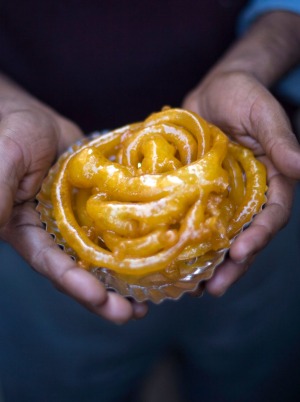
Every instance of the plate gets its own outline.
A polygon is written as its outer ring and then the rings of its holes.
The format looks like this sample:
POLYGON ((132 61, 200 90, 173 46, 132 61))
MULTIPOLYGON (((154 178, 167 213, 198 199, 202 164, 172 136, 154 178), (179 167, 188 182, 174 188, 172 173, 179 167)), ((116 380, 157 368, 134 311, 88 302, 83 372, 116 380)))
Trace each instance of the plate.
MULTIPOLYGON (((227 248, 216 251, 207 253, 203 256, 195 258, 191 260, 180 261, 175 268, 166 269, 162 271, 140 276, 121 275, 102 267, 90 268, 90 272, 94 275, 105 285, 107 289, 111 289, 124 296, 132 298, 139 302, 148 300, 155 303, 159 303, 166 299, 178 300, 185 293, 195 291, 201 282, 210 279, 213 275, 216 267, 222 263, 228 251, 227 248)), ((37 210, 44 225, 46 230, 53 236, 56 243, 64 249, 67 254, 77 260, 77 256, 73 249, 65 242, 60 233, 53 215, 53 207, 51 199, 51 189, 55 176, 64 160, 81 147, 105 132, 96 132, 70 146, 66 152, 62 154, 50 170, 42 185, 41 189, 37 197, 37 210)))

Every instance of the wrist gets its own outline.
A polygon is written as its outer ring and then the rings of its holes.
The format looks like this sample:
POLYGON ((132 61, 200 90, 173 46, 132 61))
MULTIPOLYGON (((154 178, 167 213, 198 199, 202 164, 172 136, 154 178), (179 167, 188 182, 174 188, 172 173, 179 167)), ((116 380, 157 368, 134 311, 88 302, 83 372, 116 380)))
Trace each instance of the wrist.
POLYGON ((265 14, 255 21, 245 35, 229 50, 212 71, 210 75, 217 73, 242 72, 253 76, 265 86, 269 87, 273 84, 300 61, 300 16, 289 12, 277 11, 265 14))

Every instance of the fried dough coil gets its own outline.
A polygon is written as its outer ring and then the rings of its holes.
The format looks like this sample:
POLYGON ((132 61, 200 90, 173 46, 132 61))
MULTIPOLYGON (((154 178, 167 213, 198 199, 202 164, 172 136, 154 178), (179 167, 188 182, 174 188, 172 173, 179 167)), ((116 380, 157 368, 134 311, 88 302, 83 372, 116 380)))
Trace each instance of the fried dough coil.
POLYGON ((64 160, 56 176, 52 190, 53 214, 60 232, 66 242, 76 253, 85 268, 102 267, 127 275, 143 275, 176 266, 176 262, 196 258, 208 252, 229 247, 231 241, 260 209, 264 201, 266 186, 266 174, 264 166, 253 156, 252 152, 239 145, 232 143, 223 132, 194 113, 185 110, 168 108, 151 115, 143 122, 131 124, 99 137, 78 149, 64 160))

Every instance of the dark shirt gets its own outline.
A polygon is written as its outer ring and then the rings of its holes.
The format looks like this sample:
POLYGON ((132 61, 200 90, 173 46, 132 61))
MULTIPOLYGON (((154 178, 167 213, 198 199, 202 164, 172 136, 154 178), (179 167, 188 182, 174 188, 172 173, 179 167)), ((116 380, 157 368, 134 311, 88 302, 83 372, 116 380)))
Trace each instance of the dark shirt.
POLYGON ((26 88, 31 93, 80 125, 87 132, 108 127, 112 128, 145 118, 149 113, 160 110, 163 105, 180 106, 183 97, 196 84, 234 39, 237 16, 247 1, 213 0, 140 1, 133 0, 129 2, 113 0, 106 1, 86 0, 2 0, 0 6, 0 69, 26 88))

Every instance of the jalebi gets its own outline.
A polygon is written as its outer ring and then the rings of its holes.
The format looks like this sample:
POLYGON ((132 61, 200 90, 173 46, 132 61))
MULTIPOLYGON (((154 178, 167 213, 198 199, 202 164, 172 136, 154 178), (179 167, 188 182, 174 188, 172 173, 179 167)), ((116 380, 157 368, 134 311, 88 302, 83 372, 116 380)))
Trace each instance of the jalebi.
POLYGON ((194 113, 180 109, 165 108, 160 112, 152 114, 143 122, 131 124, 98 137, 80 148, 64 160, 57 174, 52 189, 52 200, 55 219, 60 232, 69 246, 74 250, 82 264, 88 269, 94 267, 104 267, 123 274, 142 275, 165 269, 181 261, 193 259, 212 251, 229 247, 231 241, 261 208, 265 200, 266 184, 266 172, 264 166, 256 159, 251 151, 233 142, 219 129, 194 113))

